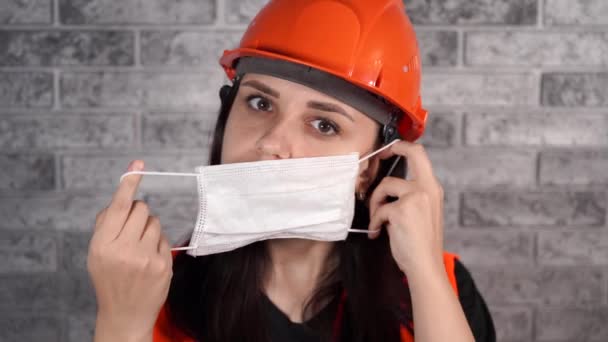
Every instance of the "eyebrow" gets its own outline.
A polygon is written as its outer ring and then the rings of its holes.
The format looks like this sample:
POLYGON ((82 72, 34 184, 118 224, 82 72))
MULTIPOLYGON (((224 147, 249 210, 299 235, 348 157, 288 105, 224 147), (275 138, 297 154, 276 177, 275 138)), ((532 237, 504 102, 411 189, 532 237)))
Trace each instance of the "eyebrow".
MULTIPOLYGON (((328 112, 334 112, 342 115, 346 117, 350 120, 354 122, 353 117, 349 114, 341 107, 335 104, 326 102, 312 101, 307 101, 307 107, 313 109, 328 112)), ((263 83, 259 81, 255 80, 248 80, 241 85, 244 86, 249 86, 276 98, 280 98, 280 93, 263 83)))
POLYGON ((349 114, 341 107, 337 105, 332 103, 313 101, 309 101, 308 103, 307 101, 307 106, 312 109, 329 112, 335 112, 344 116, 354 122, 354 121, 353 117, 349 114))
POLYGON ((268 86, 261 82, 254 80, 250 80, 243 83, 242 86, 249 86, 254 88, 260 91, 276 98, 280 98, 280 93, 268 86))

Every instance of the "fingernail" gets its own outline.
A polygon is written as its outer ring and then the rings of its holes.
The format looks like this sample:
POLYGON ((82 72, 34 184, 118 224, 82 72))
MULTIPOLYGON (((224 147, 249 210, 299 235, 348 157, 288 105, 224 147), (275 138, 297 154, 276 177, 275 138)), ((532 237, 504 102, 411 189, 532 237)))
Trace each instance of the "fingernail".
POLYGON ((127 172, 133 171, 133 169, 134 161, 131 161, 128 166, 127 172))
POLYGON ((142 162, 139 160, 134 160, 133 163, 132 168, 133 166, 133 171, 141 171, 143 168, 142 162))

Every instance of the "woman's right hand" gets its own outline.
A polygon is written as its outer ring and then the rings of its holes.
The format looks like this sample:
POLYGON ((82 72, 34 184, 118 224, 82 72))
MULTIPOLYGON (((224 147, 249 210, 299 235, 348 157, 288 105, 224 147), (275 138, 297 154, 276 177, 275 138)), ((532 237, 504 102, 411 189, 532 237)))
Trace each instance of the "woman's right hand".
MULTIPOLYGON (((162 233, 159 219, 149 215, 149 208, 143 201, 133 201, 142 175, 128 175, 119 185, 108 207, 97 214, 94 233, 90 242, 87 263, 87 267, 95 289, 98 307, 95 337, 95 341, 152 341, 152 331, 159 312, 167 297, 172 275, 172 257, 169 243, 162 233)), ((129 165, 129 171, 143 171, 143 161, 135 160, 129 165)))

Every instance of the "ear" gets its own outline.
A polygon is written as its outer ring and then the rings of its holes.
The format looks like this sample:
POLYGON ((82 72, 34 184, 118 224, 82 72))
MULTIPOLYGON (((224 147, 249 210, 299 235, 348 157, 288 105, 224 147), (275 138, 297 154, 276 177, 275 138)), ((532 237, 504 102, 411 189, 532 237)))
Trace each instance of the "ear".
POLYGON ((356 189, 357 193, 362 192, 366 193, 373 182, 376 178, 377 174, 379 170, 380 162, 380 158, 377 156, 373 156, 360 164, 359 173, 357 181, 356 189))

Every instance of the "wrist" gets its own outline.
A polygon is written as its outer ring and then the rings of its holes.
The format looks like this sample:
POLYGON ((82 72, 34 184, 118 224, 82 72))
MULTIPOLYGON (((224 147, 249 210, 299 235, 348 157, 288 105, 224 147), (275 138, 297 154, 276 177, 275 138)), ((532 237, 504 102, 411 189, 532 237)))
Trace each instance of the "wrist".
POLYGON ((418 260, 426 260, 423 262, 418 262, 405 266, 399 265, 400 269, 404 272, 408 279, 408 283, 416 282, 427 283, 430 281, 435 281, 448 280, 443 259, 435 260, 435 258, 427 258, 418 260))
POLYGON ((98 314, 96 322, 94 342, 118 341, 125 342, 152 342, 153 338, 153 329, 143 329, 135 327, 128 327, 123 324, 117 324, 104 315, 98 314))

